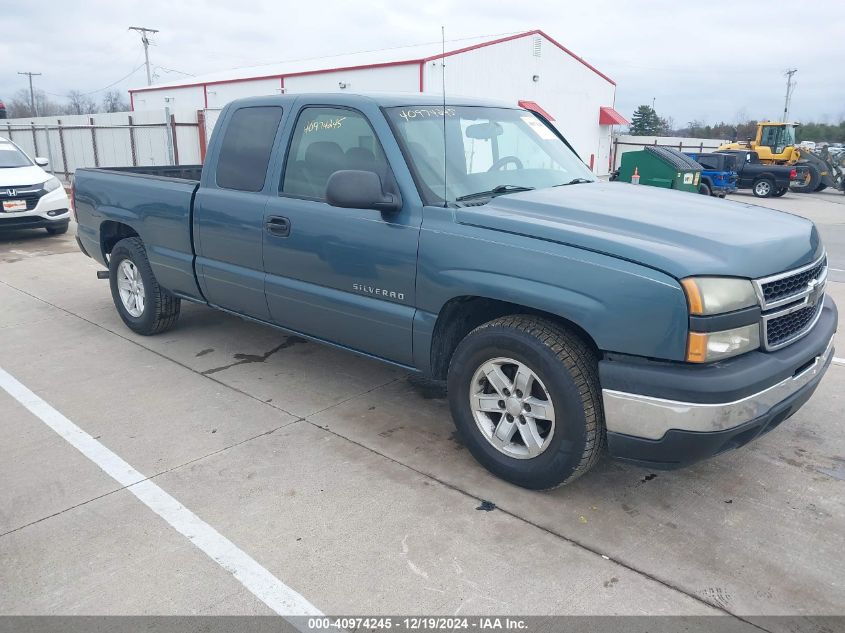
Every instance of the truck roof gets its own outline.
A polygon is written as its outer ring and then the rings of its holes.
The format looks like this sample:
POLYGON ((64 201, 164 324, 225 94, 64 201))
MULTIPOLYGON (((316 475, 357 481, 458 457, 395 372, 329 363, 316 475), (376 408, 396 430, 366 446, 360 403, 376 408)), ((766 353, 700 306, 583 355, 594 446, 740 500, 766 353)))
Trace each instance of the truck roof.
MULTIPOLYGON (((427 93, 344 93, 334 92, 330 93, 296 93, 236 99, 230 103, 240 105, 253 105, 288 104, 297 99, 305 99, 312 102, 323 102, 327 104, 343 104, 350 105, 356 102, 366 101, 382 107, 425 106, 442 106, 443 102, 442 95, 427 93)), ((508 102, 499 100, 446 94, 446 106, 482 106, 515 109, 519 109, 518 105, 508 102)))

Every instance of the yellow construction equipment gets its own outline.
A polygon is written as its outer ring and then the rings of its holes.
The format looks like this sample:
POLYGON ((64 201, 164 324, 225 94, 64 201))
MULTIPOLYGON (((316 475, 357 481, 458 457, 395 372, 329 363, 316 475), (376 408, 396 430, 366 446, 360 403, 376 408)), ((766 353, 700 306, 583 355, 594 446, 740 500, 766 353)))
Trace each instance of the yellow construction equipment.
POLYGON ((794 122, 775 122, 765 121, 757 124, 756 138, 741 142, 734 142, 721 145, 718 150, 748 149, 757 152, 760 162, 768 164, 795 165, 799 177, 789 186, 792 191, 803 193, 823 190, 828 187, 841 188, 843 176, 842 165, 832 161, 823 154, 797 147, 795 143, 795 130, 801 124, 794 122))

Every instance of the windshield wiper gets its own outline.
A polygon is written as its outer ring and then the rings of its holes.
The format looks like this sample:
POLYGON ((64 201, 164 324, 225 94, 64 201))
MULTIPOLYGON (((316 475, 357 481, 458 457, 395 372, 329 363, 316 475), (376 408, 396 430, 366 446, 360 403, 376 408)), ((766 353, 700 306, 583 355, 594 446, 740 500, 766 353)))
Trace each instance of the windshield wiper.
POLYGON ((498 195, 508 193, 520 192, 533 190, 535 187, 504 184, 497 186, 490 190, 465 195, 456 198, 456 201, 462 201, 482 197, 498 195))
POLYGON ((576 184, 587 183, 591 183, 596 181, 584 178, 578 177, 573 179, 568 182, 555 185, 556 187, 576 184))

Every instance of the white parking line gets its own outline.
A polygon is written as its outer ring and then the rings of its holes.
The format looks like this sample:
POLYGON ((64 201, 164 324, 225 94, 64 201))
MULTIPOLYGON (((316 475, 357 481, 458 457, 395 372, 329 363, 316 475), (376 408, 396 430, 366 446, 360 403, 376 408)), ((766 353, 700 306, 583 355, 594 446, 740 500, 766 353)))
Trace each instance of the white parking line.
POLYGON ((236 578, 243 586, 280 616, 318 616, 323 614, 300 594, 286 585, 239 548, 124 460, 80 428, 0 367, 0 386, 27 409, 121 485, 203 552, 236 578))
POLYGON ((834 357, 833 360, 834 363, 837 364, 841 365, 845 365, 845 358, 834 357))

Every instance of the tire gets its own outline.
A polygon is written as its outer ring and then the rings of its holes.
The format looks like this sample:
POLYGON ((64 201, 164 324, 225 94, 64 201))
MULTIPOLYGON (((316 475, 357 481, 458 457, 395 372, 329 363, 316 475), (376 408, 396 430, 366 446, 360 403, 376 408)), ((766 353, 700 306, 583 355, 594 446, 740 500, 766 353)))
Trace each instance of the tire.
POLYGON ((51 227, 46 227, 46 231, 51 235, 59 235, 67 233, 69 224, 67 223, 59 226, 51 227))
POLYGON ((712 195, 711 188, 705 183, 699 183, 698 193, 703 195, 710 196, 712 195))
POLYGON ((821 183, 815 188, 814 192, 820 192, 826 189, 828 185, 821 183))
POLYGON ((140 238, 133 237, 121 240, 114 246, 109 259, 109 277, 112 296, 118 312, 125 324, 136 333, 144 335, 154 335, 172 328, 179 317, 181 300, 160 287, 156 280, 148 260, 143 243, 140 238), (121 297, 121 290, 131 296, 128 300, 121 297))
POLYGON ((800 193, 809 193, 815 191, 821 181, 821 177, 818 170, 815 166, 808 164, 803 164, 799 166, 801 170, 805 175, 803 179, 792 184, 790 184, 790 188, 793 192, 800 193))
POLYGON ((760 178, 755 181, 752 186, 752 192, 755 197, 767 198, 772 196, 775 190, 775 186, 772 179, 763 177, 765 178, 760 178))
POLYGON ((789 190, 789 187, 782 187, 780 188, 775 190, 772 194, 773 197, 781 197, 785 195, 789 190))
POLYGON ((596 355, 580 338, 550 321, 529 314, 502 317, 482 325, 471 332, 460 342, 450 362, 447 385, 450 409, 460 436, 475 458, 493 474, 516 485, 535 490, 550 489, 570 482, 587 472, 598 459, 605 441, 605 431, 596 355), (501 430, 511 438, 494 446, 494 434, 501 430), (517 366, 522 368, 522 377, 531 374, 534 380, 516 381, 517 366), (525 395, 517 389, 519 384, 529 387, 525 395), (487 412, 481 410, 481 398, 486 401, 487 412), (498 368, 499 373, 485 371, 491 367, 498 368))

